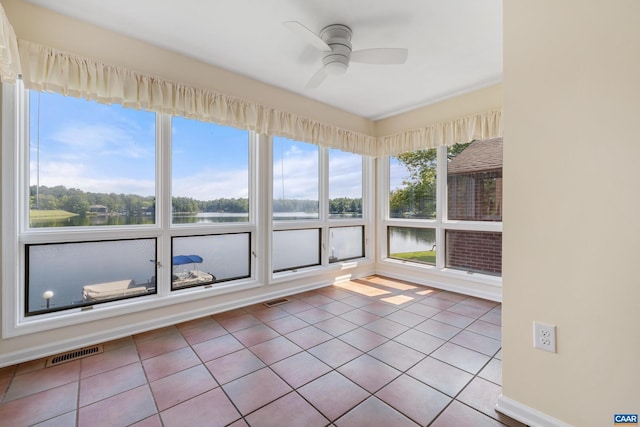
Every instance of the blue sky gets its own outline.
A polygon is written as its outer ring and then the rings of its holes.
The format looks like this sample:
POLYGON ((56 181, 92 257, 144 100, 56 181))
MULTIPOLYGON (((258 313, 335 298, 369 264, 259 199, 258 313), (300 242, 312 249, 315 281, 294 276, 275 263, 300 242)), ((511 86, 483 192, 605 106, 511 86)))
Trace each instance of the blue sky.
POLYGON ((36 185, 38 165, 40 170, 40 185, 51 186, 62 185, 68 188, 76 188, 90 192, 134 193, 146 196, 154 194, 155 178, 155 115, 144 111, 128 110, 116 105, 110 106, 59 95, 30 92, 30 167, 31 185, 36 185), (40 154, 38 163, 38 146, 40 154))
MULTIPOLYGON (((318 200, 318 147, 314 145, 295 141, 280 137, 275 137, 273 145, 273 199, 303 199, 318 200)), ((356 198, 362 197, 362 157, 358 155, 333 149, 329 153, 329 198, 345 197, 356 198)))
POLYGON ((181 118, 173 118, 172 150, 172 169, 173 173, 172 186, 174 196, 192 197, 199 200, 211 200, 219 198, 246 198, 248 194, 248 176, 249 132, 233 128, 181 118))
POLYGON ((390 192, 404 187, 403 181, 408 179, 410 176, 409 172, 404 164, 400 163, 397 158, 391 156, 389 165, 390 171, 389 170, 390 180, 390 192))
MULTIPOLYGON (((155 194, 155 114, 54 94, 30 92, 30 167, 31 185, 36 185, 39 168, 39 185, 50 186, 60 185, 89 192, 137 194, 147 196, 155 194)), ((180 118, 174 118, 172 140, 172 181, 173 195, 208 200, 224 197, 231 198, 248 197, 248 131, 180 118)), ((280 198, 284 182, 286 198, 317 199, 317 146, 296 142, 283 138, 274 138, 274 197, 280 198)), ((361 156, 330 150, 330 197, 361 197, 361 156)))

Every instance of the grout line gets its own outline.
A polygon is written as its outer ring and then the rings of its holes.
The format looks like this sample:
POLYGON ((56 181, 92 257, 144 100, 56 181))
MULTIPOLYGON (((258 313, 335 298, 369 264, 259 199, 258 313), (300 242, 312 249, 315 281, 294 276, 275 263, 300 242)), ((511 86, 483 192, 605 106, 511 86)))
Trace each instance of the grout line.
MULTIPOLYGON (((332 425, 332 423, 338 420, 370 398, 375 397, 413 422, 417 422, 391 404, 377 397, 376 393, 388 386, 402 376, 405 375, 446 396, 449 401, 444 407, 432 420, 428 425, 433 424, 452 403, 456 401, 493 420, 502 423, 502 421, 498 420, 467 404, 458 400, 459 395, 477 378, 481 378, 490 383, 501 387, 501 385, 479 376, 482 371, 493 359, 497 360, 496 355, 501 351, 502 345, 491 356, 463 345, 451 343, 489 358, 476 372, 466 384, 452 397, 414 377, 408 374, 407 372, 423 361, 430 357, 464 372, 470 373, 459 367, 431 356, 433 353, 464 331, 467 331, 481 337, 498 341, 502 340, 477 332, 466 329, 484 316, 502 306, 498 303, 477 317, 471 317, 436 307, 433 307, 427 304, 421 304, 436 309, 438 312, 431 316, 426 316, 406 310, 407 307, 416 304, 420 304, 426 299, 433 298, 445 291, 439 291, 431 295, 417 299, 410 303, 404 304, 399 306, 379 300, 383 297, 406 295, 404 291, 392 290, 391 293, 377 296, 364 296, 347 289, 340 288, 336 290, 340 292, 338 300, 327 293, 319 292, 319 290, 309 291, 298 295, 290 296, 291 302, 302 301, 306 298, 310 298, 316 295, 320 295, 333 301, 320 305, 309 304, 309 308, 293 313, 287 311, 283 309, 284 315, 280 317, 263 321, 252 315, 253 311, 246 307, 233 310, 234 315, 228 316, 219 316, 219 320, 214 317, 214 315, 203 317, 209 317, 229 335, 239 341, 243 348, 230 353, 211 359, 215 360, 235 353, 245 349, 260 360, 265 366, 245 374, 224 383, 227 384, 266 368, 278 378, 286 384, 291 390, 275 399, 244 415, 227 393, 223 386, 208 369, 205 362, 189 342, 181 330, 176 325, 172 325, 184 340, 187 344, 184 348, 189 348, 194 354, 199 362, 198 366, 203 366, 212 378, 217 386, 212 389, 206 391, 170 407, 172 408, 189 400, 211 391, 216 388, 220 388, 226 397, 239 414, 239 418, 231 422, 230 425, 241 420, 249 424, 245 417, 253 413, 294 392, 329 421, 326 425, 332 425), (308 326, 312 326, 332 336, 328 341, 324 341, 306 349, 301 348, 301 351, 295 353, 269 364, 267 364, 254 352, 235 337, 234 333, 259 325, 265 326, 275 331, 278 335, 270 339, 256 344, 257 345, 281 337, 285 338, 289 342, 299 347, 296 343, 292 341, 284 334, 279 332, 271 327, 268 323, 286 317, 290 317, 303 321, 308 326), (333 372, 342 376, 366 392, 366 397, 351 407, 345 412, 334 419, 330 419, 302 395, 299 391, 301 388, 333 372), (398 372, 399 374, 371 392, 341 373, 338 369, 363 356, 367 355, 377 361, 384 364, 398 372), (272 369, 272 365, 284 361, 302 353, 305 353, 310 356, 329 367, 329 371, 296 387, 290 384, 276 372, 272 369), (429 320, 436 321, 433 317, 445 311, 459 316, 463 316, 473 320, 473 322, 463 328, 443 322, 439 322, 459 329, 461 329, 448 339, 444 339, 426 332, 416 329, 416 327, 429 320), (423 356, 404 370, 402 370, 376 357, 370 353, 376 349, 392 341, 417 352, 423 356), (329 365, 321 359, 309 351, 309 350, 335 339, 358 350, 361 354, 335 367, 329 365), (401 335, 412 330, 416 332, 424 333, 428 335, 443 341, 441 344, 426 354, 421 351, 405 344, 395 341, 401 335), (385 341, 366 351, 361 350, 343 339, 344 335, 360 329, 379 335, 385 339, 385 341), (383 318, 407 329, 399 334, 395 334, 392 338, 365 327, 367 325, 383 318), (343 320, 353 324, 355 328, 335 335, 315 326, 317 323, 336 318, 343 320), (221 324, 222 321, 243 315, 249 315, 258 322, 239 329, 232 332, 221 324), (369 314, 376 316, 378 318, 363 325, 352 322, 342 317, 357 310, 361 310, 369 314), (326 312, 331 316, 326 319, 311 323, 298 316, 306 311, 314 309, 319 309, 326 312), (409 326, 389 318, 393 313, 410 313, 423 319, 415 325, 409 326), (383 304, 388 307, 394 308, 394 310, 383 315, 378 311, 372 312, 362 308, 373 304, 383 304), (336 314, 322 309, 323 306, 336 303, 339 302, 346 305, 347 311, 336 314), (354 306, 342 301, 352 297, 364 299, 370 302, 361 306, 354 306)), ((143 361, 138 350, 138 343, 133 335, 131 337, 137 353, 138 359, 137 363, 142 367, 147 386, 152 395, 156 411, 155 415, 162 421, 156 400, 156 397, 151 388, 151 382, 144 367, 143 361)), ((76 412, 76 424, 79 422, 80 402, 81 365, 77 381, 76 412)), ((3 401, 12 383, 16 376, 17 364, 11 375, 10 381, 1 397, 0 405, 6 402, 3 401)), ((389 290, 390 288, 378 283, 373 282, 363 279, 362 282, 369 286, 379 289, 389 290)), ((130 365, 126 364, 96 374, 97 375, 130 365)), ((452 302, 456 305, 461 303, 469 297, 456 301, 451 301, 447 299, 441 300, 452 302)), ((194 367, 192 366, 162 377, 164 378, 194 367)), ((497 325, 491 322, 483 320, 483 322, 501 328, 501 325, 497 325)), ((466 306, 484 310, 484 307, 478 307, 471 305, 466 306)), ((153 339, 157 338, 162 339, 167 338, 163 336, 150 338, 153 339)), ((169 352, 165 352, 152 357, 160 356, 169 352)), ((194 344, 200 344, 209 340, 205 340, 194 344)), ((301 328, 292 331, 288 331, 287 334, 298 330, 301 328)), ((114 397, 115 395, 104 398, 106 399, 114 397)), ((220 336, 212 338, 213 339, 221 338, 220 336)), ((421 284, 415 286, 421 288, 421 284)), ((146 339, 141 342, 146 342, 146 339)))

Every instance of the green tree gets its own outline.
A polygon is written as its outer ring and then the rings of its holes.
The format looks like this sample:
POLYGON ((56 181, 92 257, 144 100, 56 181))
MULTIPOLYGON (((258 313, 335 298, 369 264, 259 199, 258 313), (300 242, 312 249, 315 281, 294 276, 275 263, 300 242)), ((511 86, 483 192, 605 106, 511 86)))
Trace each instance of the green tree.
POLYGON ((66 195, 62 197, 63 202, 61 208, 66 211, 70 212, 75 213, 81 216, 85 216, 89 209, 90 205, 86 194, 80 193, 73 193, 70 195, 66 195))
POLYGON ((404 165, 410 175, 402 183, 402 187, 391 192, 390 197, 390 212, 392 217, 412 216, 418 218, 431 218, 435 217, 436 186, 436 173, 437 153, 437 149, 430 149, 401 154, 397 157, 398 161, 404 165))
POLYGON ((199 211, 199 203, 195 199, 186 197, 172 197, 172 203, 174 212, 179 213, 193 213, 199 211))
MULTIPOLYGON (((401 188, 391 191, 390 196, 390 216, 395 217, 411 216, 418 218, 435 218, 436 208, 436 181, 437 149, 421 150, 402 154, 397 157, 398 161, 406 167, 409 177, 403 181, 401 188)), ((447 148, 447 160, 449 161, 466 149, 470 143, 452 145, 447 148)))

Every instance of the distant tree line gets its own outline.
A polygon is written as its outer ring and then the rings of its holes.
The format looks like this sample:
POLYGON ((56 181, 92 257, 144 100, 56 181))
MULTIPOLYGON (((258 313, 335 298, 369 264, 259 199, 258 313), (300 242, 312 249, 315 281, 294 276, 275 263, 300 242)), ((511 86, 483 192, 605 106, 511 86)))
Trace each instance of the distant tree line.
MULTIPOLYGON (((277 199, 273 201, 273 212, 294 212, 317 213, 319 209, 319 202, 315 200, 285 199, 277 199)), ((360 198, 355 199, 343 197, 341 198, 329 199, 329 214, 345 214, 362 213, 362 199, 360 198)))
POLYGON ((84 192, 78 189, 61 186, 50 187, 44 186, 30 186, 30 205, 31 209, 47 210, 63 210, 83 216, 89 212, 90 205, 100 205, 104 206, 112 213, 121 214, 140 215, 155 209, 155 197, 145 197, 133 194, 99 193, 84 192))
MULTIPOLYGON (((82 216, 89 214, 90 206, 97 205, 105 206, 110 214, 131 215, 141 215, 155 210, 155 197, 151 196, 145 197, 133 194, 99 193, 84 192, 78 189, 61 186, 50 187, 44 186, 30 186, 30 208, 42 210, 63 210, 82 216)), ((249 202, 247 198, 223 198, 206 201, 201 201, 186 197, 172 197, 173 213, 183 214, 207 212, 244 213, 249 212, 249 202)), ((274 212, 300 212, 313 213, 318 212, 318 201, 291 199, 274 200, 274 212)), ((362 199, 343 198, 330 199, 329 209, 331 214, 354 213, 362 213, 362 199)))
POLYGON ((342 197, 338 198, 330 199, 329 204, 329 214, 348 214, 357 213, 362 214, 362 198, 350 198, 342 197))
POLYGON ((206 201, 200 201, 192 198, 184 197, 172 197, 173 213, 184 214, 203 212, 247 213, 249 209, 249 202, 247 198, 223 198, 206 201))

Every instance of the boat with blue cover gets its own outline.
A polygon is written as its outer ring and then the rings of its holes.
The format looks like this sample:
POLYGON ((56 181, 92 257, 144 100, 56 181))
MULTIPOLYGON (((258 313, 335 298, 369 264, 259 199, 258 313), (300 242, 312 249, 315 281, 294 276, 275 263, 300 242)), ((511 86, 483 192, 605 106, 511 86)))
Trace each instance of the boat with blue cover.
POLYGON ((208 284, 213 283, 216 279, 213 274, 201 271, 198 269, 197 264, 201 264, 203 262, 203 258, 198 255, 177 255, 172 258, 173 273, 172 276, 172 289, 190 286, 208 284), (180 269, 180 271, 175 270, 180 269))

